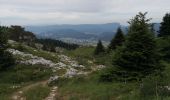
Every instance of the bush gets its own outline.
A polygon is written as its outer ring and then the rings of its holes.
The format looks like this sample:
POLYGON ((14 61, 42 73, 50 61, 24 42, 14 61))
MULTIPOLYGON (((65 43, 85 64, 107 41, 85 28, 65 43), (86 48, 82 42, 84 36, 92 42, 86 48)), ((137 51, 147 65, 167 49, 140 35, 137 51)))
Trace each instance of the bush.
POLYGON ((143 82, 140 87, 140 94, 141 98, 143 98, 145 100, 149 100, 155 98, 162 100, 164 98, 170 96, 170 92, 166 86, 167 85, 165 79, 166 81, 166 77, 162 76, 150 76, 148 77, 144 79, 143 78, 143 82))
POLYGON ((105 69, 105 70, 101 72, 99 80, 101 82, 112 82, 115 78, 115 76, 113 68, 109 68, 105 69))

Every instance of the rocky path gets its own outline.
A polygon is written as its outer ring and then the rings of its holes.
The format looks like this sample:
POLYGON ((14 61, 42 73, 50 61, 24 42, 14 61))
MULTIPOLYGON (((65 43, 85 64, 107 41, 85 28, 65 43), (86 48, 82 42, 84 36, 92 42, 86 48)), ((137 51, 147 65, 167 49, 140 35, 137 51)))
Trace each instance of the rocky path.
MULTIPOLYGON (((58 63, 55 63, 49 60, 47 60, 42 57, 38 57, 31 54, 27 54, 23 52, 18 51, 18 50, 11 49, 7 50, 9 51, 14 55, 19 55, 23 58, 28 58, 30 59, 20 61, 20 63, 25 64, 31 64, 29 65, 39 64, 47 66, 47 68, 52 68, 53 72, 57 71, 59 69, 65 69, 66 71, 66 73, 60 76, 54 75, 49 78, 49 80, 44 81, 35 83, 24 87, 20 89, 19 90, 19 91, 14 93, 12 96, 12 100, 27 100, 25 99, 27 98, 23 97, 23 93, 29 89, 41 84, 42 85, 46 85, 51 82, 54 81, 58 80, 59 77, 63 77, 68 78, 74 77, 80 75, 87 75, 93 72, 94 71, 99 70, 105 67, 104 65, 95 65, 91 66, 91 70, 89 71, 83 71, 86 67, 82 65, 79 65, 78 62, 67 56, 62 54, 60 55, 58 55, 59 61, 58 63)), ((54 100, 56 99, 58 87, 57 86, 53 86, 51 90, 48 96, 48 97, 45 98, 45 100, 54 100)))
POLYGON ((39 82, 32 84, 26 86, 20 89, 16 92, 12 94, 12 98, 10 99, 15 100, 26 100, 26 99, 23 95, 23 93, 29 89, 39 85, 41 85, 45 86, 47 83, 47 81, 43 81, 39 82))
POLYGON ((45 100, 56 100, 57 93, 58 91, 58 87, 56 86, 52 88, 48 96, 48 97, 45 98, 45 100))

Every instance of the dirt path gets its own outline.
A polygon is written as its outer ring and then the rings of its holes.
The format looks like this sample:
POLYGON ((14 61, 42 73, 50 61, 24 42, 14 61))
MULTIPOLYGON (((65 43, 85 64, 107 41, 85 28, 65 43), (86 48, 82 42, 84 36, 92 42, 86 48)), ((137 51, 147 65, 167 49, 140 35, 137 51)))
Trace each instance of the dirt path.
POLYGON ((57 85, 56 87, 55 85, 51 90, 48 96, 48 97, 45 98, 45 100, 56 100, 58 89, 57 85))
POLYGON ((36 86, 41 85, 45 86, 47 84, 47 80, 43 81, 42 81, 32 84, 28 85, 20 89, 16 92, 15 91, 12 95, 12 98, 10 99, 15 100, 26 100, 26 99, 23 95, 24 92, 31 88, 36 86))
MULTIPOLYGON (((59 63, 63 65, 60 65, 60 66, 62 69, 64 65, 68 65, 71 66, 69 65, 73 66, 67 69, 69 69, 68 72, 65 73, 62 77, 68 76, 67 75, 67 74, 72 76, 73 73, 73 77, 75 73, 75 75, 84 74, 82 75, 87 75, 93 72, 103 68, 104 67, 106 66, 100 65, 93 65, 91 66, 92 70, 87 72, 79 71, 79 74, 77 71, 77 73, 71 70, 71 69, 75 69, 74 65, 75 65, 81 68, 80 65, 77 64, 77 61, 72 60, 70 57, 63 55, 59 55, 60 59, 61 62, 65 62, 64 63, 59 63)), ((23 93, 31 88, 35 87, 36 86, 41 85, 46 86, 48 81, 49 80, 44 80, 46 81, 42 81, 31 84, 24 87, 18 90, 17 92, 13 93, 11 97, 12 97, 12 100, 26 100, 26 99, 23 95, 23 93)), ((48 96, 49 97, 47 97, 43 100, 56 100, 58 93, 58 88, 59 87, 55 86, 53 87, 52 87, 50 92, 48 96)))

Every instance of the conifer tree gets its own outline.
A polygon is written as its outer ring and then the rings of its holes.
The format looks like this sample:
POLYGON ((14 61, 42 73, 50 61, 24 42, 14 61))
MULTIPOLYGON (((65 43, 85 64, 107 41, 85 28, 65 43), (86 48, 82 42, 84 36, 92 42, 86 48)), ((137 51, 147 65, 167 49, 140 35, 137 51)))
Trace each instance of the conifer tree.
POLYGON ((108 47, 109 51, 112 50, 114 50, 118 47, 116 46, 121 46, 125 40, 124 34, 123 33, 121 29, 122 28, 118 28, 116 35, 114 37, 111 41, 108 47))
POLYGON ((5 27, 0 27, 0 70, 3 70, 7 68, 13 64, 14 64, 14 60, 12 56, 9 52, 6 51, 7 47, 7 40, 8 42, 7 35, 7 28, 5 27))
POLYGON ((105 52, 104 47, 100 39, 97 44, 97 46, 94 52, 94 55, 98 55, 105 52))
POLYGON ((165 61, 170 61, 170 13, 167 13, 163 18, 163 22, 161 22, 161 25, 160 30, 158 36, 161 38, 158 38, 159 50, 162 56, 165 61))
POLYGON ((163 18, 163 22, 161 22, 161 25, 159 33, 161 33, 157 35, 160 37, 165 37, 170 36, 170 13, 167 13, 163 18))
POLYGON ((24 28, 20 26, 11 26, 10 29, 9 35, 10 37, 9 38, 15 41, 19 41, 20 42, 23 37, 24 29, 24 28))
POLYGON ((154 70, 158 68, 159 62, 159 58, 157 54, 155 38, 154 39, 154 35, 151 31, 149 27, 148 21, 150 21, 150 19, 146 19, 146 14, 148 13, 139 13, 139 14, 134 17, 134 18, 130 20, 129 25, 130 23, 129 33, 128 31, 127 39, 122 47, 115 53, 114 66, 117 66, 118 69, 129 73, 138 73, 138 75, 145 75, 155 71, 154 70))

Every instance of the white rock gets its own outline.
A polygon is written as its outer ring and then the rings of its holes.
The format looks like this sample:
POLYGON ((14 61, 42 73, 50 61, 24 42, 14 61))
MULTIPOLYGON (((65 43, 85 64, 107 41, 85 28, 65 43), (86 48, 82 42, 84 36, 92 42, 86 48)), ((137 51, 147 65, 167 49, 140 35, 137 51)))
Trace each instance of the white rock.
POLYGON ((99 65, 95 67, 98 69, 102 69, 106 67, 106 66, 103 65, 99 65))
POLYGON ((63 67, 67 66, 62 63, 57 63, 57 64, 52 62, 51 60, 47 60, 41 57, 35 56, 31 54, 27 54, 23 52, 13 49, 8 49, 8 51, 14 55, 20 55, 22 58, 20 59, 24 59, 21 61, 19 61, 20 63, 29 65, 33 65, 37 64, 44 65, 50 67, 55 67, 55 68, 59 67, 63 67), (23 60, 25 59, 24 58, 30 58, 27 60, 23 60))
POLYGON ((77 74, 77 70, 72 68, 68 69, 67 70, 67 71, 65 75, 65 77, 71 78, 72 77, 76 76, 77 74))
POLYGON ((48 80, 48 83, 50 83, 54 81, 57 81, 59 78, 60 77, 56 75, 56 76, 49 77, 51 78, 48 80))

